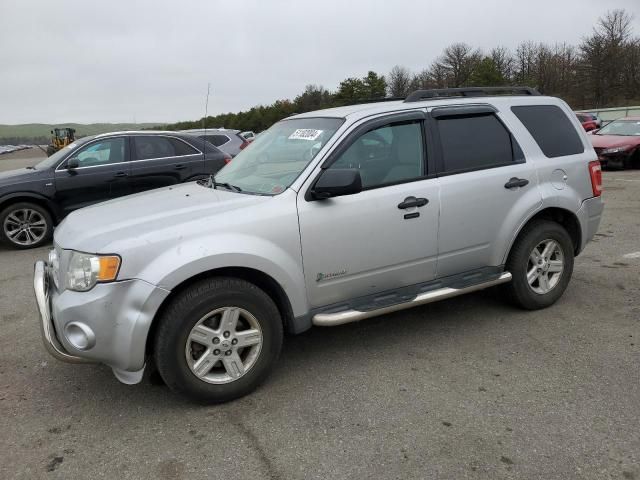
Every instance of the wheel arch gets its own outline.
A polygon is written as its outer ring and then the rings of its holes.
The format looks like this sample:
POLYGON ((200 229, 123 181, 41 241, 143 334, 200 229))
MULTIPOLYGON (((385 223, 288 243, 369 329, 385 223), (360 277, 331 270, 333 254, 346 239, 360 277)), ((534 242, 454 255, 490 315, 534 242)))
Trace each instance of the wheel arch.
POLYGON ((253 284, 264 291, 275 303, 281 315, 285 331, 291 333, 296 333, 295 325, 295 319, 290 301, 283 287, 271 276, 257 269, 246 267, 225 267, 217 268, 199 273, 183 281, 175 287, 163 301, 155 314, 147 335, 146 346, 145 350, 147 355, 151 354, 153 350, 153 341, 155 337, 159 322, 157 320, 175 297, 195 283, 206 278, 219 277, 229 277, 241 279, 253 284))
POLYGON ((558 207, 548 207, 536 212, 522 224, 514 236, 504 257, 503 264, 507 261, 514 245, 527 225, 536 220, 541 219, 551 220, 559 224, 565 228, 572 240, 575 256, 579 255, 582 242, 582 231, 580 223, 575 213, 564 208, 558 207))
POLYGON ((60 219, 59 212, 53 203, 45 196, 30 192, 18 192, 16 193, 9 194, 0 198, 0 211, 13 204, 23 202, 28 202, 36 204, 45 209, 51 216, 55 224, 59 223, 60 219))

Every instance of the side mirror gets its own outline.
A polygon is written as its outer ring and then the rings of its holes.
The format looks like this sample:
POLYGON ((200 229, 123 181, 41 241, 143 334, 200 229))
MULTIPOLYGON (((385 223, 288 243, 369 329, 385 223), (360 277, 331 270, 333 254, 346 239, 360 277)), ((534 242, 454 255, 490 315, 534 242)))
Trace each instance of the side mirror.
POLYGON ((73 170, 79 167, 79 162, 77 158, 75 157, 68 159, 66 167, 68 171, 69 170, 73 170))
POLYGON ((338 196, 356 194, 362 191, 362 184, 359 169, 329 169, 324 171, 315 184, 311 192, 313 198, 317 200, 325 199, 338 196))

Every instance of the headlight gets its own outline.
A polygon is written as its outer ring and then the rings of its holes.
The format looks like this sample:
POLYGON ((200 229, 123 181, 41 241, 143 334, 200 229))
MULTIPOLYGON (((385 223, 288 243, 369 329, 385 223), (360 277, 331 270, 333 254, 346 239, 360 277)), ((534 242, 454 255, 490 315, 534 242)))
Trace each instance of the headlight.
POLYGON ((48 258, 48 262, 51 268, 51 275, 56 288, 58 289, 60 288, 59 283, 59 259, 55 248, 50 250, 48 258))
POLYGON ((116 280, 120 265, 120 257, 112 255, 107 256, 87 254, 79 252, 73 252, 69 262, 66 277, 66 287, 71 290, 78 291, 86 291, 91 289, 99 282, 108 282, 116 280))
POLYGON ((620 146, 622 147, 609 148, 602 150, 601 154, 614 154, 623 152, 631 148, 631 146, 620 146))

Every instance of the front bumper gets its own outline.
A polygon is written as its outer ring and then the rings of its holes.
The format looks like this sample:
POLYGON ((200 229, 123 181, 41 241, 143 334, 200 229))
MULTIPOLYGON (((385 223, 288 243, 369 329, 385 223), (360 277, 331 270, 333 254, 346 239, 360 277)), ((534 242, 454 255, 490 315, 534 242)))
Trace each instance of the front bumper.
POLYGON ((50 280, 49 266, 44 262, 40 261, 35 264, 34 277, 34 289, 40 317, 40 326, 45 347, 50 354, 61 361, 76 363, 104 363, 112 368, 117 378, 125 383, 137 383, 141 378, 145 363, 147 337, 153 319, 162 302, 170 292, 143 281, 135 279, 97 285, 88 292, 76 292, 68 290, 58 292, 50 280), (74 344, 71 326, 81 327, 92 334, 92 341, 87 345, 74 344))
POLYGON ((621 152, 614 154, 605 154, 607 155, 598 154, 598 159, 600 162, 602 167, 610 167, 616 169, 621 169, 625 168, 629 158, 631 157, 631 152, 621 152))
POLYGON ((42 260, 35 263, 33 283, 37 306, 40 316, 40 327, 44 345, 49 354, 58 360, 70 363, 97 363, 89 359, 72 355, 67 352, 58 340, 55 331, 52 320, 50 304, 49 285, 49 277, 48 267, 42 260))

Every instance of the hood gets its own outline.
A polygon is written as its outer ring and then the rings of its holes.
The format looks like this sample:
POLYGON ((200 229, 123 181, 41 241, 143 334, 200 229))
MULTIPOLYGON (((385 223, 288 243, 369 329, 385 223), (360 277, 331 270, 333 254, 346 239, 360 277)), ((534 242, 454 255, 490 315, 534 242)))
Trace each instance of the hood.
POLYGON ((626 146, 630 145, 635 146, 640 145, 640 136, 633 136, 611 135, 590 135, 589 137, 591 141, 594 148, 612 148, 626 146))
POLYGON ((21 169, 12 170, 0 172, 0 186, 13 185, 26 182, 29 182, 39 178, 48 173, 48 172, 31 169, 23 168, 21 169))
POLYGON ((163 188, 108 201, 78 210, 70 214, 55 230, 55 241, 61 248, 78 250, 90 253, 116 253, 120 242, 131 244, 156 243, 183 230, 192 229, 196 226, 202 230, 209 226, 218 228, 225 223, 225 219, 239 216, 239 211, 268 201, 273 197, 237 193, 219 189, 211 189, 192 182, 185 184, 163 188))

